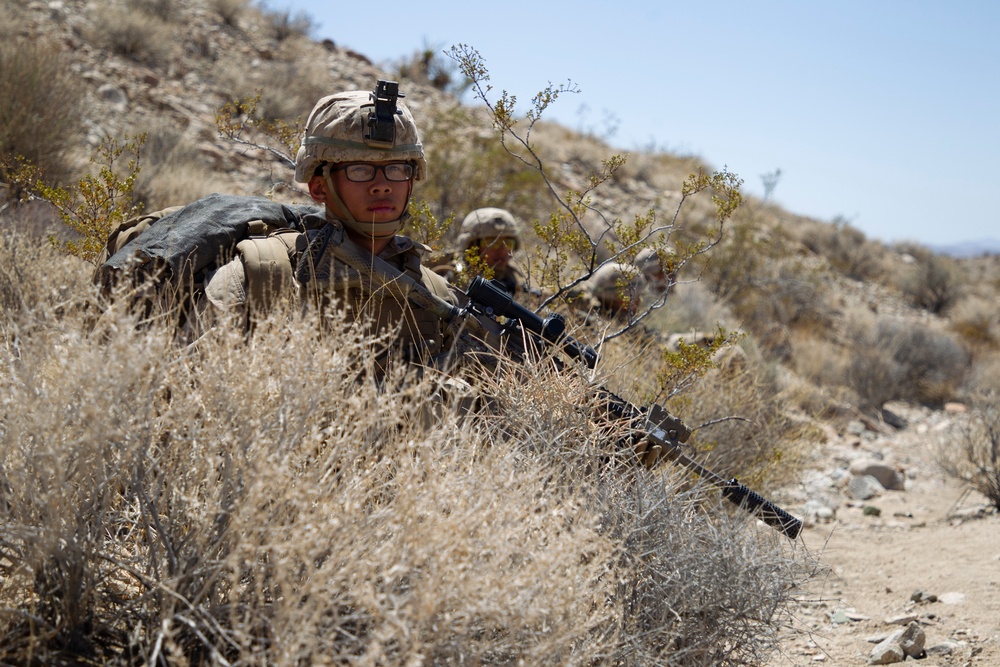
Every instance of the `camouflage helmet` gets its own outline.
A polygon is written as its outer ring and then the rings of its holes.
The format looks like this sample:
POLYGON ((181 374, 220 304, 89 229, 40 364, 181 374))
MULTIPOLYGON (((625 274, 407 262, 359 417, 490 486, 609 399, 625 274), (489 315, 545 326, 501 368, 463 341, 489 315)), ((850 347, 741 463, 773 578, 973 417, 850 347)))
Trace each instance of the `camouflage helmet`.
POLYGON ((659 256, 653 248, 645 248, 637 254, 634 261, 634 265, 645 274, 657 272, 661 267, 659 256))
POLYGON ((391 143, 371 140, 370 121, 375 109, 374 93, 366 91, 347 91, 322 98, 314 107, 307 120, 301 145, 296 156, 295 180, 300 183, 307 183, 322 163, 351 162, 371 162, 391 160, 412 161, 415 167, 415 179, 420 180, 426 177, 426 162, 416 126, 410 111, 401 104, 397 105, 398 112, 394 117, 394 134, 391 143))
POLYGON ((484 241, 492 241, 503 238, 512 238, 516 243, 515 247, 520 244, 520 237, 518 225, 512 214, 503 209, 492 207, 484 207, 472 211, 462 221, 457 242, 460 248, 464 251, 472 247, 477 242, 484 241))
POLYGON ((610 303, 618 300, 622 292, 633 299, 637 298, 638 289, 642 283, 642 275, 636 271, 636 267, 621 263, 609 263, 599 268, 591 277, 588 282, 589 293, 601 303, 610 303))

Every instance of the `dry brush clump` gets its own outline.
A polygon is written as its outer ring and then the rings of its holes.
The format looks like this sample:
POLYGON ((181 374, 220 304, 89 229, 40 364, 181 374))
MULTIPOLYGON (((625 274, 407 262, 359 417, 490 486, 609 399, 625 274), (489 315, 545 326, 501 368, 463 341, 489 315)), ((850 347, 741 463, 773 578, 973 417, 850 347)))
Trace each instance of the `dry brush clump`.
POLYGON ((996 510, 1000 511, 1000 392, 989 390, 976 397, 972 402, 969 418, 964 421, 957 443, 951 442, 941 449, 938 460, 945 472, 960 480, 983 495, 996 510))
POLYGON ((838 217, 828 224, 805 220, 799 223, 795 232, 803 245, 811 251, 826 258, 831 266, 848 277, 860 281, 877 279, 882 275, 887 250, 882 244, 868 239, 862 231, 854 227, 845 219, 838 217))
POLYGON ((887 401, 902 400, 937 406, 956 397, 969 371, 970 355, 957 338, 935 323, 927 322, 918 324, 899 318, 856 313, 845 334, 851 344, 844 369, 843 383, 855 391, 862 409, 878 412, 887 401))
POLYGON ((226 185, 218 172, 214 169, 205 155, 177 129, 166 124, 150 126, 143 148, 143 167, 136 181, 135 198, 144 204, 143 210, 151 212, 169 207, 188 203, 215 192, 226 191, 226 185))
MULTIPOLYGON (((555 374, 542 363, 494 376, 480 388, 493 398, 486 414, 467 415, 455 410, 440 376, 430 373, 377 387, 363 378, 371 346, 353 327, 295 317, 266 320, 249 336, 222 322, 190 345, 179 344, 169 324, 93 316, 86 264, 68 264, 43 246, 51 271, 22 273, 7 282, 3 320, 0 435, 2 526, 0 545, 0 660, 9 663, 64 664, 83 660, 105 664, 302 664, 361 662, 384 664, 608 664, 761 665, 798 577, 797 558, 772 532, 719 513, 715 495, 663 471, 638 470, 608 448, 607 432, 580 411, 587 381, 574 373, 555 374)), ((0 266, 21 265, 16 243, 5 241, 0 266)))
POLYGON ((20 159, 25 159, 43 171, 47 179, 56 183, 64 183, 76 170, 75 146, 82 134, 81 111, 86 93, 85 87, 73 73, 63 52, 44 39, 7 34, 7 28, 0 31, 0 181, 9 182, 7 170, 14 169, 20 159))
POLYGON ((891 279, 898 284, 900 290, 914 306, 924 309, 934 314, 944 315, 960 300, 968 286, 964 283, 956 261, 952 258, 942 255, 935 254, 921 247, 904 245, 899 246, 901 250, 907 252, 914 260, 891 279))

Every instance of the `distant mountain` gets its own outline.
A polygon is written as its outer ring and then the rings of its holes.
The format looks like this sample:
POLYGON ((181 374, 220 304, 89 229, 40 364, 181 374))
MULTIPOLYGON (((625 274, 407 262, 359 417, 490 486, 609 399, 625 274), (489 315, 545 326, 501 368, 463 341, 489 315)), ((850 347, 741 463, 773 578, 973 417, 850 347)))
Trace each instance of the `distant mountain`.
POLYGON ((951 244, 931 245, 927 246, 935 252, 941 254, 959 258, 964 258, 975 257, 985 255, 1000 255, 1000 239, 992 238, 951 244))

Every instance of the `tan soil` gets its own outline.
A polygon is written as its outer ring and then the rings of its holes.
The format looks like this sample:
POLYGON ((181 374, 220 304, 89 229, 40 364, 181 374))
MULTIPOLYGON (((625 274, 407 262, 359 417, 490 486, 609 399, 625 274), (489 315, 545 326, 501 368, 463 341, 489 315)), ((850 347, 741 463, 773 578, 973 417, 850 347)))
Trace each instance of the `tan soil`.
MULTIPOLYGON (((793 626, 783 639, 780 652, 767 664, 772 667, 825 664, 850 666, 869 664, 873 637, 886 635, 905 626, 887 623, 887 619, 914 614, 926 633, 926 648, 949 642, 956 644, 949 655, 932 654, 919 661, 907 658, 905 662, 926 667, 950 665, 1000 667, 1000 516, 990 509, 983 495, 968 492, 961 483, 945 475, 935 461, 942 445, 955 452, 964 415, 909 408, 903 413, 910 423, 905 429, 870 438, 841 436, 824 445, 824 460, 844 463, 854 457, 875 450, 906 471, 908 479, 906 491, 886 491, 882 496, 863 502, 851 500, 844 489, 838 491, 841 504, 833 522, 808 525, 800 537, 805 548, 817 557, 825 571, 817 577, 794 610, 793 626), (918 590, 938 596, 938 601, 914 603, 910 596, 918 590), (880 517, 863 514, 865 504, 881 509, 880 517), (847 612, 849 619, 843 618, 832 618, 837 611, 847 612)), ((826 473, 838 467, 831 462, 826 473)))

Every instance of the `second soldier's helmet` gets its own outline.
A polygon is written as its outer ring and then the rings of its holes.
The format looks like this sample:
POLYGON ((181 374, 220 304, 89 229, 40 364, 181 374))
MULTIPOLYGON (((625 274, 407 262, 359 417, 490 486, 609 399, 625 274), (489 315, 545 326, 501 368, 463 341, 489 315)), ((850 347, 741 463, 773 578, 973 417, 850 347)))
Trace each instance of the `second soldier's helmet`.
POLYGON ((628 297, 633 303, 639 299, 638 291, 642 284, 642 278, 635 267, 620 263, 610 263, 599 268, 591 277, 588 282, 589 291, 592 297, 602 304, 609 305, 620 301, 623 296, 628 297))
POLYGON ((491 242, 496 240, 509 238, 514 240, 516 248, 520 243, 520 237, 517 223, 511 213, 503 209, 492 207, 484 207, 470 212, 462 221, 457 242, 460 249, 466 251, 478 242, 491 242))
POLYGON ((415 168, 414 179, 420 180, 426 177, 426 162, 414 120, 408 109, 401 104, 396 105, 399 113, 394 114, 394 130, 391 141, 373 139, 372 122, 376 117, 374 94, 367 91, 347 91, 322 98, 314 107, 307 120, 301 147, 297 151, 295 163, 295 181, 306 184, 323 163, 348 162, 371 162, 391 160, 411 161, 415 168))
POLYGON ((634 263, 646 276, 653 275, 662 269, 662 265, 659 257, 656 251, 652 248, 645 248, 637 254, 634 263))

